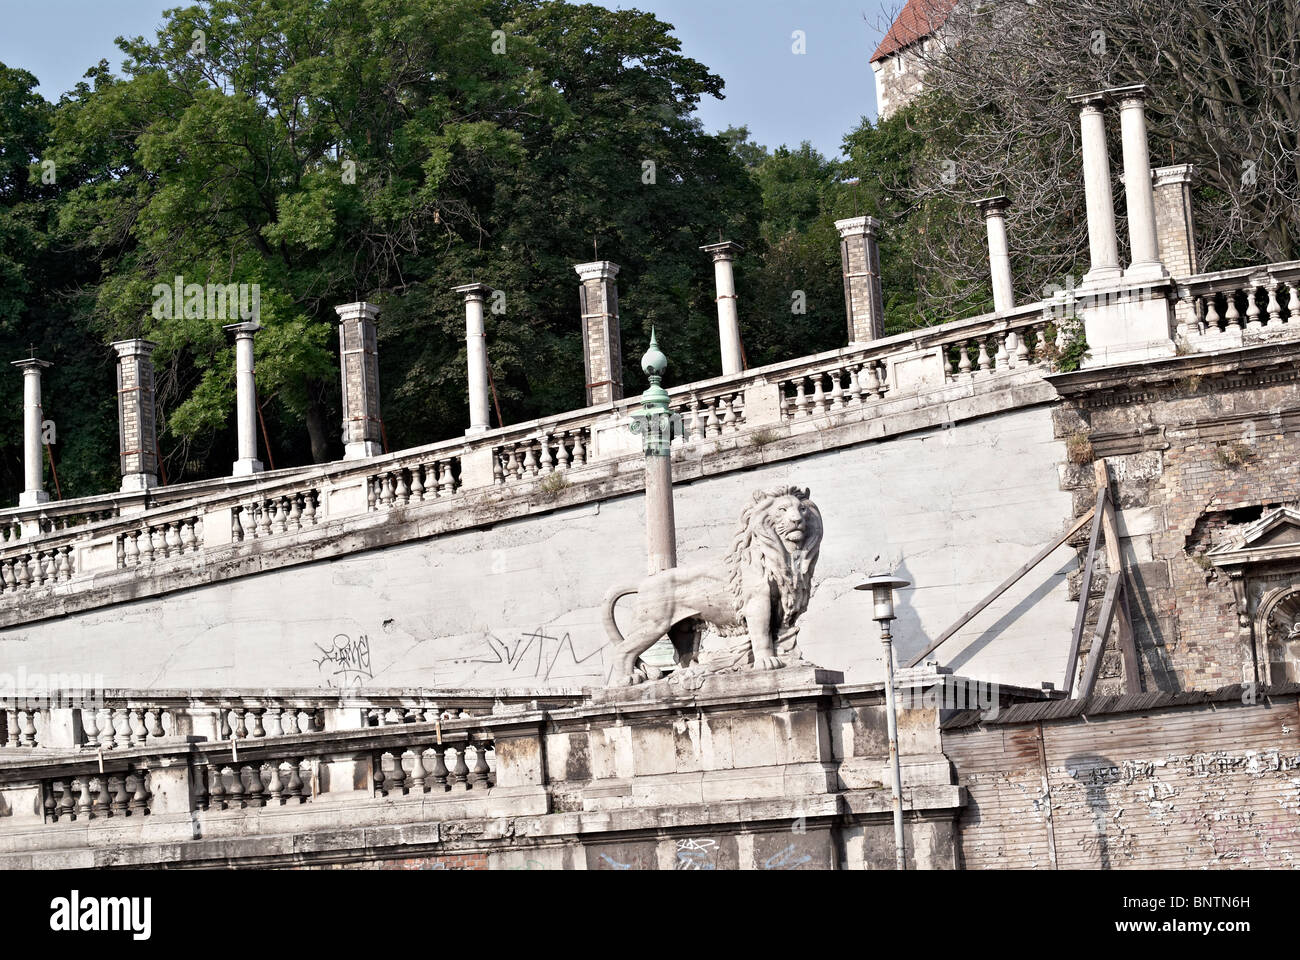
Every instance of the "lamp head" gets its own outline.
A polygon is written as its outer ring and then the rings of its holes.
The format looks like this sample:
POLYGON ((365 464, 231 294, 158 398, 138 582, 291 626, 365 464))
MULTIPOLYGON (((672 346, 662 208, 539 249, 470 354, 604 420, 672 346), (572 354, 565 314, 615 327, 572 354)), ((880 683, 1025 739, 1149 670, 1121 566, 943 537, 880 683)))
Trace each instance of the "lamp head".
POLYGON ((871 592, 873 600, 873 619, 879 622, 885 623, 896 619, 894 608, 894 591, 910 585, 909 581, 899 579, 888 573, 883 572, 874 574, 853 589, 871 592))

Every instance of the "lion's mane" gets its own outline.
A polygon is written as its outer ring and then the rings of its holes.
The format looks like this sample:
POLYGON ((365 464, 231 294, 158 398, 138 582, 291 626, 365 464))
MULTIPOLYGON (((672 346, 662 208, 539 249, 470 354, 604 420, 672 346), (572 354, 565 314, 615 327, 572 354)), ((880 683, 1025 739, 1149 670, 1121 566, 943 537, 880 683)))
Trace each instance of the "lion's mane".
POLYGON ((745 583, 746 572, 758 566, 768 584, 775 585, 780 600, 781 630, 787 629, 807 609, 823 531, 820 511, 809 498, 809 489, 794 486, 785 486, 754 493, 752 501, 743 510, 733 544, 725 559, 729 588, 739 623, 744 624, 744 605, 753 586, 745 583), (774 505, 784 496, 795 496, 807 509, 804 529, 805 537, 800 547, 792 551, 776 530, 774 505))

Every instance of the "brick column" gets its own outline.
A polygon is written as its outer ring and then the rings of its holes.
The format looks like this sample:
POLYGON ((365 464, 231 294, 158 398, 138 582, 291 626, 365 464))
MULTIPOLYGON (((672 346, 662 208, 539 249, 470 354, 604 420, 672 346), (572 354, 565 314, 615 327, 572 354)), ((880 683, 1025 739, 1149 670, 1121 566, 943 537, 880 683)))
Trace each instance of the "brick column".
POLYGON ((874 218, 865 216, 835 222, 841 237, 841 249, 849 339, 850 343, 863 343, 882 338, 884 334, 884 312, 877 235, 880 223, 874 218))
POLYGON ((574 266, 580 278, 580 308, 584 349, 587 405, 593 406, 623 399, 621 339, 616 278, 620 268, 606 260, 574 266))
POLYGON ((705 246, 700 249, 710 254, 714 263, 717 312, 718 316, 722 374, 726 376, 741 373, 744 365, 739 327, 737 301, 734 279, 733 264, 735 258, 744 248, 731 240, 705 246))
POLYGON ((1194 233, 1191 200, 1191 183, 1195 171, 1193 165, 1183 164, 1158 168, 1152 170, 1155 207, 1156 229, 1160 259, 1173 277, 1181 278, 1193 275, 1200 271, 1194 233))
POLYGON ((43 415, 41 382, 43 369, 52 365, 48 362, 33 357, 11 363, 22 370, 24 375, 23 432, 24 490, 20 493, 19 506, 29 506, 48 502, 49 495, 44 488, 44 451, 42 443, 42 431, 43 415))
POLYGON ((123 491, 138 491, 158 485, 158 448, 157 444, 154 372, 151 356, 156 344, 141 338, 112 343, 118 357, 117 376, 120 452, 120 465, 123 491))
POLYGON ((380 309, 370 303, 358 302, 335 307, 339 318, 339 330, 342 389, 344 460, 350 460, 379 455, 382 449, 376 324, 380 309))

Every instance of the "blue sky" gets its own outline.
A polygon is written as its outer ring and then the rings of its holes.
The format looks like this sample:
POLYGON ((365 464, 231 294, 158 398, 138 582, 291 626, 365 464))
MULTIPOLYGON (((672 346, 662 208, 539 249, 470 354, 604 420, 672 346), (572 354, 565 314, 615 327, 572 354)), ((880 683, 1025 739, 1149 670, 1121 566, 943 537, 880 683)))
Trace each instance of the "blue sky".
MULTIPOLYGON (((708 99, 701 105, 700 116, 710 131, 745 123, 759 142, 770 147, 809 140, 824 153, 838 156, 841 139, 864 115, 875 116, 875 87, 868 59, 884 31, 886 16, 902 0, 812 0, 803 4, 783 0, 642 0, 627 2, 606 1, 605 7, 646 9, 675 26, 684 51, 727 80, 726 100, 708 99), (792 35, 798 29, 806 35, 806 54, 794 55, 792 35)), ((27 69, 40 79, 42 95, 54 100, 78 81, 87 68, 104 57, 116 68, 121 62, 113 39, 120 35, 153 35, 165 8, 187 5, 179 0, 0 0, 0 62, 27 69)))

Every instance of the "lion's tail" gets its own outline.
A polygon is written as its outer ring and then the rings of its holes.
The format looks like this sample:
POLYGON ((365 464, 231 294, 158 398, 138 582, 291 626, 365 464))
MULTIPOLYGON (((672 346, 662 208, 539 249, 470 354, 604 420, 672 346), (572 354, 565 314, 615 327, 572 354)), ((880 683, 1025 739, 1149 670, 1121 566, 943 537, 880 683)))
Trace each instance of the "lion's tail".
POLYGON ((623 585, 615 587, 608 591, 604 598, 603 617, 604 626, 611 641, 617 645, 621 645, 625 640, 615 620, 614 611, 617 602, 623 597, 638 593, 638 586, 623 585))

